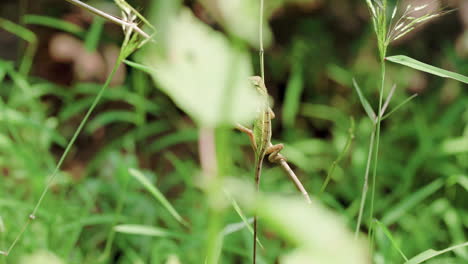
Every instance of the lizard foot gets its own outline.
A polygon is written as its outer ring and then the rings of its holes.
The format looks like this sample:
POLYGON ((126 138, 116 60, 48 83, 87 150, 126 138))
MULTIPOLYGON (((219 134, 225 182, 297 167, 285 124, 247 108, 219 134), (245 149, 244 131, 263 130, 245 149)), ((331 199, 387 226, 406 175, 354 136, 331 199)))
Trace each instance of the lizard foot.
POLYGON ((272 145, 266 149, 266 154, 270 156, 268 156, 268 160, 273 163, 277 163, 281 161, 282 160, 286 161, 286 158, 282 155, 279 153, 284 147, 284 145, 282 144, 278 144, 276 145, 272 145))

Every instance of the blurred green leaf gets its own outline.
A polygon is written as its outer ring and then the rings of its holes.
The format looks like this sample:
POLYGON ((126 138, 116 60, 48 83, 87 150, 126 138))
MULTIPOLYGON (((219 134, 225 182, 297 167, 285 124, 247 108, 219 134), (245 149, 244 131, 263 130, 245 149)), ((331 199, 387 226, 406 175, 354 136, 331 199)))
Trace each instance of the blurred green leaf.
POLYGON ((164 229, 156 227, 150 226, 141 225, 121 224, 123 225, 118 225, 114 227, 114 231, 121 233, 139 235, 151 236, 160 237, 166 237, 170 235, 170 234, 171 233, 164 229))
POLYGON ((42 250, 39 251, 36 251, 36 252, 26 256, 21 257, 19 262, 17 263, 22 264, 28 264, 32 263, 37 264, 61 264, 66 263, 63 261, 57 256, 53 253, 48 251, 42 250))
POLYGON ((304 87, 303 70, 303 62, 300 58, 303 56, 302 45, 298 44, 295 52, 297 53, 294 60, 291 72, 291 75, 288 81, 286 89, 284 103, 282 111, 283 115, 282 121, 285 126, 290 127, 294 126, 296 119, 296 117, 299 111, 301 103, 301 96, 303 92, 304 87))
MULTIPOLYGON (((203 0, 201 1, 210 13, 218 22, 222 24, 227 31, 236 36, 246 41, 251 45, 257 48, 259 47, 259 35, 260 1, 242 0, 231 1, 219 0, 203 0)), ((272 34, 267 22, 269 17, 265 14, 263 28, 263 37, 264 45, 268 47, 271 42, 272 34)))
POLYGON ((432 74, 441 77, 454 79, 464 83, 468 84, 468 77, 457 73, 452 72, 439 68, 433 66, 416 60, 412 58, 402 55, 387 57, 386 60, 406 66, 410 67, 414 69, 432 74))
POLYGON ((295 245, 296 249, 291 253, 282 257, 280 263, 300 264, 307 263, 350 264, 365 264, 370 263, 370 258, 366 249, 364 241, 354 239, 350 231, 339 216, 324 208, 317 201, 310 204, 305 203, 302 197, 284 197, 286 196, 260 194, 256 192, 253 184, 244 182, 231 178, 227 184, 229 191, 243 207, 255 211, 262 220, 262 223, 275 231, 275 233, 295 245))
POLYGON ((119 111, 113 110, 115 111, 112 111, 101 113, 88 123, 87 130, 92 133, 93 132, 102 127, 104 127, 110 125, 110 124, 119 122, 121 123, 136 124, 137 118, 136 114, 134 112, 128 111, 119 111))
POLYGON ((105 21, 103 18, 95 16, 93 19, 93 22, 90 27, 87 33, 84 42, 85 40, 85 47, 88 52, 93 52, 97 50, 104 25, 105 21))
POLYGON ((84 33, 85 31, 80 27, 72 23, 59 19, 53 17, 37 15, 28 14, 23 17, 23 20, 25 24, 37 25, 40 25, 60 30, 73 34, 80 37, 84 37, 84 33))
POLYGON ((441 154, 453 155, 456 154, 464 153, 468 152, 468 136, 465 137, 454 138, 450 138, 443 141, 440 148, 441 154))
POLYGON ((259 99, 259 95, 250 85, 247 78, 252 74, 251 62, 246 52, 238 48, 233 47, 222 34, 213 30, 198 20, 187 10, 183 10, 178 18, 172 22, 168 35, 169 46, 168 44, 166 58, 161 58, 156 51, 149 51, 144 58, 144 63, 155 69, 154 79, 159 84, 160 88, 172 98, 174 102, 200 124, 207 126, 216 126, 222 124, 234 124, 240 122, 248 122, 254 118, 259 99))

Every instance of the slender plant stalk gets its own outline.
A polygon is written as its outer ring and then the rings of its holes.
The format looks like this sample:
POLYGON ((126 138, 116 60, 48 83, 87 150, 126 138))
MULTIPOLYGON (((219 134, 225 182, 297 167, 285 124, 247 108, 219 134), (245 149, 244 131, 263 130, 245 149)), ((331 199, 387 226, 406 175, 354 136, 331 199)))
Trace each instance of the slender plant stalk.
POLYGON ((100 16, 106 19, 111 22, 124 27, 130 28, 135 31, 146 39, 149 39, 150 37, 147 33, 140 29, 137 24, 123 20, 114 16, 108 14, 102 11, 84 3, 78 0, 64 0, 70 3, 85 9, 96 15, 100 16))
POLYGON ((264 17, 264 0, 260 0, 260 4, 259 17, 260 21, 259 22, 259 52, 260 68, 262 80, 265 82, 265 78, 264 61, 264 54, 263 35, 263 23, 264 17))
POLYGON ((104 83, 88 111, 76 130, 69 142, 66 148, 60 158, 47 183, 34 208, 27 221, 22 228, 20 232, 10 246, 6 252, 0 252, 1 253, 8 256, 11 252, 26 230, 31 223, 36 218, 36 214, 42 203, 47 193, 54 182, 63 163, 65 159, 70 151, 78 136, 84 127, 95 108, 103 95, 106 89, 109 85, 112 79, 122 60, 120 56, 113 68, 105 83, 104 83))
POLYGON ((370 166, 373 160, 372 183, 370 218, 370 229, 372 229, 372 223, 376 184, 377 175, 378 158, 381 124, 383 113, 383 93, 385 85, 385 59, 387 50, 389 43, 387 37, 387 18, 386 14, 387 6, 387 1, 383 0, 381 8, 376 12, 371 2, 368 3, 372 11, 374 27, 377 39, 381 69, 381 85, 379 91, 379 101, 377 117, 373 120, 373 130, 372 130, 364 180, 362 194, 355 233, 355 238, 357 238, 359 233, 367 195, 368 187, 369 172, 370 166), (375 146, 373 145, 375 140, 375 146))
MULTIPOLYGON (((259 57, 261 77, 264 83, 265 81, 264 58, 263 33, 263 28, 264 6, 264 0, 260 0, 259 17, 259 57)), ((253 238, 253 264, 256 264, 257 241, 258 233, 258 219, 256 211, 254 215, 253 227, 254 231, 253 238)), ((263 162, 263 155, 260 160, 256 162, 257 165, 255 169, 255 177, 256 193, 258 194, 259 190, 261 169, 263 162)), ((288 165, 289 170, 291 170, 289 167, 288 165)))
POLYGON ((374 148, 374 144, 376 132, 376 128, 375 123, 371 134, 368 152, 367 158, 366 167, 364 178, 364 184, 363 184, 361 200, 359 210, 357 223, 355 231, 355 239, 357 239, 359 232, 363 214, 368 188, 368 182, 370 167, 372 160, 372 155, 374 148))
POLYGON ((374 207, 374 203, 376 184, 376 178, 378 163, 379 152, 380 134, 382 117, 383 115, 382 110, 383 98, 383 94, 385 83, 385 76, 386 72, 385 67, 385 61, 383 58, 381 61, 381 82, 379 104, 379 110, 377 118, 376 127, 376 138, 375 155, 374 159, 375 159, 373 168, 372 185, 371 199, 370 210, 370 219, 369 223, 372 223, 374 207))
MULTIPOLYGON (((370 207, 370 221, 373 217, 373 212, 375 195, 377 167, 378 165, 378 155, 380 139, 380 134, 381 124, 383 113, 382 114, 383 98, 383 92, 385 84, 385 60, 383 59, 381 61, 381 85, 379 93, 379 101, 378 114, 374 122, 370 140, 369 148, 363 187, 361 200, 359 210, 357 223, 355 231, 355 239, 358 236, 361 224, 367 195, 369 178, 369 174, 370 166, 373 160, 372 179, 371 204, 370 207)), ((368 222, 372 225, 372 221, 368 222)))

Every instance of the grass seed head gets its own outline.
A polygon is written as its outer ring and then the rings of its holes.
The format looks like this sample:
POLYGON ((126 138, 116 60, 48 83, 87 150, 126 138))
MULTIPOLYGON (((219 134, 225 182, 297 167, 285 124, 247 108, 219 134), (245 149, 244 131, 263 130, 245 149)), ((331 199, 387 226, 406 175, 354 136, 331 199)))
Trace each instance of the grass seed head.
POLYGON ((393 10, 392 16, 389 22, 389 29, 386 38, 386 45, 389 45, 390 43, 403 37, 418 27, 426 23, 435 18, 446 14, 452 11, 444 7, 439 7, 440 3, 438 0, 434 0, 420 5, 415 6, 411 4, 407 4, 405 8, 399 9, 404 11, 401 15, 397 16, 397 7, 393 10))

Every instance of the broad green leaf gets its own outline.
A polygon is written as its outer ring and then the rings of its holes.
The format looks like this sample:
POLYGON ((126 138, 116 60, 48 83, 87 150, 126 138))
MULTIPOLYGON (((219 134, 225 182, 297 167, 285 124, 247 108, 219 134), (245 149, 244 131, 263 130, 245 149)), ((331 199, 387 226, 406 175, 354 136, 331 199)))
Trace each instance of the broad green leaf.
POLYGON ((180 223, 186 226, 187 226, 187 223, 180 215, 175 209, 161 192, 143 175, 143 173, 138 170, 130 168, 129 173, 134 177, 153 195, 174 218, 180 223))
POLYGON ((307 204, 302 197, 291 197, 275 195, 269 195, 256 192, 252 183, 242 182, 235 179, 231 179, 225 183, 229 191, 245 210, 255 211, 262 220, 262 226, 274 230, 276 234, 295 247, 294 251, 280 257, 280 263, 294 264, 313 263, 342 264, 367 264, 371 263, 364 241, 354 239, 352 233, 348 229, 342 218, 328 210, 315 201, 311 204, 307 204))
POLYGON ((438 76, 446 78, 450 78, 468 84, 468 76, 464 76, 464 75, 452 72, 439 68, 433 66, 416 60, 412 58, 402 55, 387 57, 386 60, 413 68, 417 70, 429 73, 438 76))
POLYGON ((141 225, 121 224, 123 225, 118 225, 114 227, 114 231, 121 233, 139 235, 149 236, 162 237, 166 237, 170 235, 170 233, 166 230, 161 228, 150 226, 141 225))
POLYGON ((353 84, 357 92, 361 103, 363 107, 370 119, 371 119, 374 123, 376 119, 376 115, 374 111, 369 103, 363 94, 362 91, 359 86, 355 79, 353 79, 353 84))
POLYGON ((168 43, 165 56, 161 56, 160 52, 149 49, 143 59, 145 64, 156 70, 153 76, 159 87, 171 97, 175 103, 201 125, 212 127, 222 124, 230 124, 250 122, 254 117, 259 101, 259 94, 253 89, 248 81, 248 77, 252 74, 252 68, 249 56, 245 51, 235 47, 219 32, 215 31, 194 17, 190 11, 182 10, 179 16, 170 23, 168 30, 168 43))
POLYGON ((431 249, 425 251, 412 258, 406 262, 404 263, 407 264, 417 264, 422 263, 428 260, 437 256, 456 249, 459 248, 468 246, 468 242, 466 242, 461 244, 450 247, 443 250, 439 250, 439 251, 431 249))

